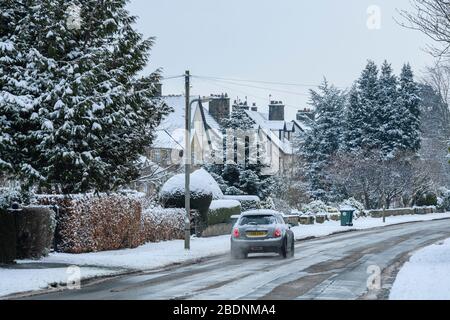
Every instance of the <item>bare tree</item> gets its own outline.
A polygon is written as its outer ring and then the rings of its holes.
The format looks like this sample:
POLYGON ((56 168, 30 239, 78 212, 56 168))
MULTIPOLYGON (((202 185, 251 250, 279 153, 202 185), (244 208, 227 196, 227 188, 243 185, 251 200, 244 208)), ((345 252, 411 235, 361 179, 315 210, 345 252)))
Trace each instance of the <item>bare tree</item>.
POLYGON ((415 30, 419 30, 436 42, 437 44, 430 47, 430 51, 434 56, 445 57, 450 57, 450 0, 411 0, 410 2, 414 12, 410 12, 406 10, 400 10, 400 14, 406 21, 400 23, 401 25, 415 30))
POLYGON ((426 67, 422 81, 426 84, 432 87, 438 95, 442 98, 442 102, 448 105, 450 104, 450 61, 442 61, 442 59, 438 59, 433 66, 426 67))
POLYGON ((335 187, 342 190, 348 195, 362 201, 367 209, 388 208, 396 203, 406 206, 413 205, 418 198, 432 189, 432 182, 428 173, 423 164, 423 161, 414 155, 407 153, 401 153, 393 158, 385 158, 378 152, 366 152, 358 154, 351 154, 341 153, 334 156, 332 163, 327 169, 327 175, 335 187))

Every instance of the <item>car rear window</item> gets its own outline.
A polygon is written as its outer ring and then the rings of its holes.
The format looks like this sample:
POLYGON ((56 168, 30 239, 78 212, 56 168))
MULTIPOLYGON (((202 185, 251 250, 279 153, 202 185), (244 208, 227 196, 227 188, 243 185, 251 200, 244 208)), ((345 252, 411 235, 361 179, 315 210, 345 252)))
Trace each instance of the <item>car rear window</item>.
POLYGON ((276 217, 275 217, 271 215, 255 215, 251 216, 245 216, 241 218, 239 225, 243 226, 246 225, 267 225, 276 224, 277 222, 276 217))

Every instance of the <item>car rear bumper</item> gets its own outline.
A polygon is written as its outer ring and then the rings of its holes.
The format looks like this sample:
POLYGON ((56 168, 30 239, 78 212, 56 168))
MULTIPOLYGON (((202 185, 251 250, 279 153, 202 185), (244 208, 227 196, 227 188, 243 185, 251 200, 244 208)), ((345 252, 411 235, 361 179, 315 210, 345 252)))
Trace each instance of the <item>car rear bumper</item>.
POLYGON ((236 249, 249 252, 278 252, 283 244, 283 238, 254 240, 255 239, 239 239, 231 238, 231 249, 234 250, 236 249))

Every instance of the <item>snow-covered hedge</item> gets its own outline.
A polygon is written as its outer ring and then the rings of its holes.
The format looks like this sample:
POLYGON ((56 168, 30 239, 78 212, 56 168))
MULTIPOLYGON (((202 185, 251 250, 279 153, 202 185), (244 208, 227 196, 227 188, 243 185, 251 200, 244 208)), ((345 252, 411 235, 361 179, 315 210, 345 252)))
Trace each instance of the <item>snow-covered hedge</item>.
POLYGON ((184 228, 185 210, 180 208, 174 208, 168 209, 160 207, 152 207, 144 210, 142 217, 142 231, 145 242, 156 242, 175 239, 180 239, 184 238, 184 228))
MULTIPOLYGON (((208 210, 212 200, 222 198, 223 194, 218 185, 209 173, 203 169, 200 169, 191 174, 190 181, 190 204, 192 209, 198 210, 199 214, 197 222, 197 227, 200 232, 207 226, 208 214, 208 210)), ((160 200, 163 207, 168 208, 185 208, 185 178, 184 174, 179 174, 171 178, 165 183, 160 192, 160 200)))
POLYGON ((56 224, 55 213, 51 208, 42 206, 27 206, 15 214, 15 225, 17 241, 16 248, 17 248, 16 257, 18 259, 38 259, 44 256, 47 256, 53 244, 55 230, 56 224))
POLYGON ((29 202, 30 196, 31 195, 26 195, 20 192, 19 190, 6 188, 0 188, 0 209, 6 209, 10 208, 13 202, 21 203, 25 203, 29 202))
POLYGON ((57 250, 62 252, 73 253, 80 253, 119 249, 126 248, 134 248, 144 243, 141 228, 141 222, 142 212, 141 204, 138 198, 124 194, 100 195, 86 194, 84 195, 60 196, 45 195, 37 196, 37 200, 40 204, 49 205, 58 205, 60 209, 57 218, 57 227, 56 234, 57 250))
MULTIPOLYGON (((219 186, 212 176, 208 172, 202 168, 202 169, 197 170, 190 175, 190 183, 189 185, 191 194, 191 198, 195 198, 196 196, 207 195, 211 195, 213 200, 223 199, 223 194, 219 186)), ((160 192, 161 197, 182 195, 184 198, 185 190, 185 174, 178 174, 169 179, 163 186, 160 192)))
POLYGON ((445 188, 441 188, 439 191, 439 195, 437 201, 437 208, 441 211, 445 212, 446 211, 450 211, 450 189, 445 188))
POLYGON ((251 210, 260 209, 261 207, 261 202, 259 197, 257 196, 243 195, 226 195, 225 194, 224 199, 232 200, 236 200, 240 202, 242 212, 248 211, 251 210))
POLYGON ((307 215, 314 215, 312 216, 319 215, 327 215, 328 213, 328 207, 324 202, 320 200, 316 200, 304 205, 302 208, 302 212, 307 215))
POLYGON ((214 200, 211 204, 209 209, 208 216, 208 226, 222 223, 226 223, 230 222, 230 218, 234 215, 239 215, 241 212, 241 205, 239 201, 235 200, 214 200))

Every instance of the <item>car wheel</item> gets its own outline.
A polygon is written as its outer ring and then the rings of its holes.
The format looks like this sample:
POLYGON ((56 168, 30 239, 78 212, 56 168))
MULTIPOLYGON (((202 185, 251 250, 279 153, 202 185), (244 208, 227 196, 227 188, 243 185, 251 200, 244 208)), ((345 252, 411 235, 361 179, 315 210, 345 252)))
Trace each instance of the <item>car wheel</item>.
POLYGON ((280 250, 280 254, 283 258, 287 258, 287 242, 286 238, 283 242, 283 244, 280 250))
POLYGON ((289 257, 294 257, 295 251, 295 242, 296 241, 292 240, 291 245, 291 251, 290 249, 289 257))

